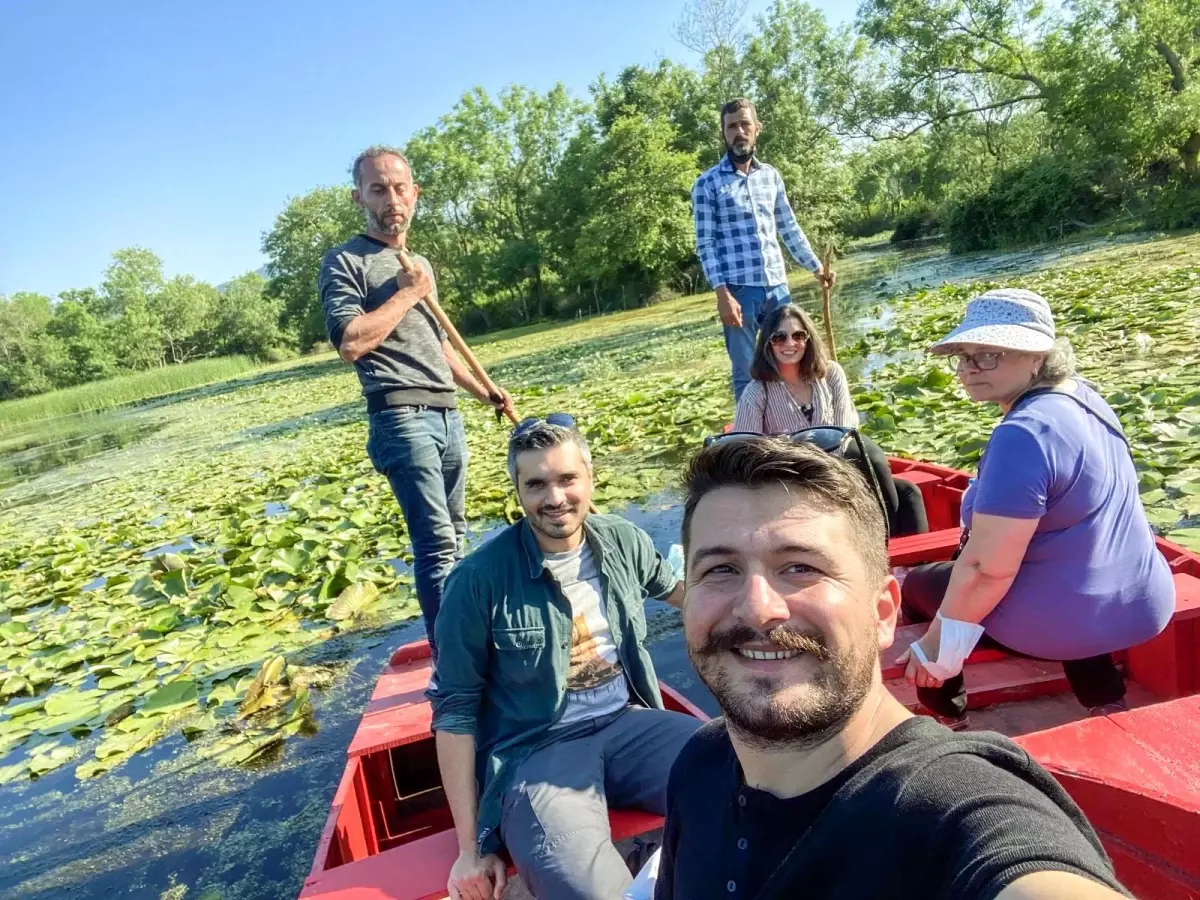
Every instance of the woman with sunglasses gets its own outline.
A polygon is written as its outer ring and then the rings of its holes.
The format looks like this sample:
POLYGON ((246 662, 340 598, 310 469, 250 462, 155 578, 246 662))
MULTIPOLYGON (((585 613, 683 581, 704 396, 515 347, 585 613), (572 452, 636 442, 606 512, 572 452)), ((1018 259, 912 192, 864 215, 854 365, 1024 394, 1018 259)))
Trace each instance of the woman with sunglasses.
MULTIPOLYGON (((737 405, 733 432, 780 435, 823 426, 857 429, 859 420, 842 367, 828 357, 811 317, 799 306, 789 303, 778 306, 764 318, 751 363, 751 380, 737 405)), ((927 531, 927 522, 919 491, 907 483, 896 485, 884 452, 864 435, 860 441, 879 488, 888 514, 889 535, 896 536, 927 531)))
POLYGON ((789 433, 805 428, 826 425, 854 428, 858 426, 858 415, 850 395, 844 371, 837 363, 830 360, 809 315, 796 304, 786 303, 777 307, 765 317, 760 329, 750 368, 751 380, 738 403, 734 425, 734 430, 772 435, 789 433))
POLYGON ((992 290, 970 301, 963 322, 930 351, 948 357, 971 401, 997 404, 1003 414, 984 451, 976 479, 963 496, 964 539, 955 561, 916 567, 903 582, 902 605, 909 622, 931 621, 928 633, 909 647, 906 675, 917 685, 919 700, 952 728, 966 727, 967 699, 962 674, 963 661, 979 641, 1022 655, 1061 662, 1074 695, 1095 716, 1125 709, 1125 685, 1111 654, 1153 638, 1166 626, 1175 608, 1174 583, 1165 559, 1160 554, 1139 497, 1138 478, 1125 434, 1113 410, 1088 382, 1077 376, 1069 343, 1057 339, 1048 301, 1030 290, 992 290))

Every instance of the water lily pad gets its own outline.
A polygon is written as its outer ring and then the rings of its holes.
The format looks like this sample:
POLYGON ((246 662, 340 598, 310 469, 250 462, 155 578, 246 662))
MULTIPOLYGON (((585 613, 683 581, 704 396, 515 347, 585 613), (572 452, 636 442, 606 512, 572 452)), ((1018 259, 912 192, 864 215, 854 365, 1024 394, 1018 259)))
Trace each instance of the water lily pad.
POLYGON ((185 677, 169 682, 156 690, 148 696, 138 712, 142 716, 153 716, 166 714, 194 704, 198 698, 198 689, 194 679, 185 677))
POLYGON ((44 709, 46 702, 46 697, 39 697, 22 702, 9 704, 3 708, 3 712, 8 715, 12 720, 38 711, 44 709))
POLYGON ((186 562, 183 556, 177 553, 164 553, 154 557, 154 567, 164 572, 175 572, 183 570, 186 566, 186 562))
POLYGON ((326 614, 329 619, 336 621, 340 621, 353 617, 375 600, 378 595, 378 590, 373 582, 361 581, 347 587, 329 607, 326 614))
POLYGON ((78 748, 71 746, 56 746, 43 753, 37 753, 30 758, 28 768, 31 775, 42 776, 70 762, 78 754, 78 748))

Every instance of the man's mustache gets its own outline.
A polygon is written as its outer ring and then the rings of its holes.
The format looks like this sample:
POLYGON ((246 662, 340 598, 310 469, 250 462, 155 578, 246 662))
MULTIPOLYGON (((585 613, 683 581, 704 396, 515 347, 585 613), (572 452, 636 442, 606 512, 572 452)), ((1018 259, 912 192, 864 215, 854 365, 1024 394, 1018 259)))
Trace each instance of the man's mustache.
POLYGON ((827 661, 830 657, 829 649, 822 635, 818 633, 807 632, 785 625, 778 626, 764 633, 758 631, 744 624, 736 624, 728 628, 710 633, 704 645, 695 651, 701 654, 709 655, 733 650, 740 645, 764 641, 783 651, 800 651, 811 655, 821 662, 827 661))

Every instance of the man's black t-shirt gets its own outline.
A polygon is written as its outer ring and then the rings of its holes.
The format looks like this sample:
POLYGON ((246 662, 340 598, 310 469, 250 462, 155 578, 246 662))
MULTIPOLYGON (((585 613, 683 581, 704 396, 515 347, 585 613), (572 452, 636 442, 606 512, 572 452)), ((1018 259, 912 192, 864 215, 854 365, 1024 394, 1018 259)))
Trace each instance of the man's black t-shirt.
POLYGON ((1014 743, 994 733, 953 733, 928 718, 915 717, 897 726, 866 754, 820 788, 787 800, 747 787, 722 719, 707 724, 688 742, 673 767, 668 785, 668 809, 655 900, 766 900, 770 898, 905 900, 986 900, 1023 875, 1049 869, 1077 873, 1123 891, 1092 828, 1058 783, 1014 743))

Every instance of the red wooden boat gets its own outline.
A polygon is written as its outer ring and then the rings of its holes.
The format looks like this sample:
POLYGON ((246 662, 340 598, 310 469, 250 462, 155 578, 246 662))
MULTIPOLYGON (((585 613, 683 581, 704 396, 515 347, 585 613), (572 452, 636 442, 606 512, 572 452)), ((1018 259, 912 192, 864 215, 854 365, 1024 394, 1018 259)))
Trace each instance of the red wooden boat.
MULTIPOLYGON (((1130 712, 1090 720, 1070 693, 1059 664, 1011 657, 992 649, 975 650, 965 668, 973 726, 1011 735, 1055 775, 1083 809, 1100 834, 1123 882, 1138 896, 1150 900, 1200 900, 1200 644, 1200 557, 1161 538, 1157 545, 1175 573, 1177 613, 1161 636, 1121 654, 1129 685, 1130 712)), ((428 645, 422 642, 399 648, 381 678, 348 751, 348 761, 300 898, 330 900, 420 900, 446 897, 445 884, 458 849, 437 766, 429 706, 423 695, 429 672, 428 645)), ((969 476, 945 467, 893 458, 894 476, 917 484, 925 501, 931 532, 890 541, 891 564, 901 566, 950 559, 959 542, 959 507, 969 476)), ((926 626, 903 626, 882 662, 889 689, 912 708, 917 700, 895 659, 926 626)), ((614 810, 609 814, 615 841, 653 834, 662 824, 658 817, 634 810, 614 810)), ((662 687, 667 706, 704 718, 704 713, 667 684, 662 687)))

